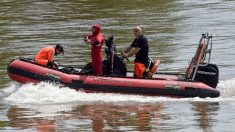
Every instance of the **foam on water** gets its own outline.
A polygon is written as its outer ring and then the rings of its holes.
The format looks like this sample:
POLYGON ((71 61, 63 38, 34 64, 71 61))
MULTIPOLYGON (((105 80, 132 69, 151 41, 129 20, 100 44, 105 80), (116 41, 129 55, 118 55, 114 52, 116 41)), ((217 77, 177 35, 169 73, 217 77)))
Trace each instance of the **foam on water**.
POLYGON ((235 78, 232 78, 232 79, 221 81, 219 83, 217 87, 217 88, 221 93, 221 97, 227 99, 235 100, 235 78))
POLYGON ((65 87, 60 87, 62 86, 41 82, 43 83, 35 84, 25 84, 20 87, 16 90, 16 84, 13 84, 3 91, 7 91, 5 95, 9 95, 6 97, 4 97, 4 100, 9 102, 18 103, 23 104, 21 103, 36 104, 51 104, 73 102, 93 102, 97 101, 108 102, 144 102, 151 103, 169 101, 205 101, 214 102, 231 100, 235 100, 235 78, 233 78, 233 79, 221 81, 218 85, 217 89, 221 92, 221 96, 218 98, 206 98, 204 99, 196 97, 197 98, 179 98, 161 97, 151 96, 129 95, 122 94, 100 93, 86 93, 65 87), (12 93, 8 91, 13 91, 12 93))

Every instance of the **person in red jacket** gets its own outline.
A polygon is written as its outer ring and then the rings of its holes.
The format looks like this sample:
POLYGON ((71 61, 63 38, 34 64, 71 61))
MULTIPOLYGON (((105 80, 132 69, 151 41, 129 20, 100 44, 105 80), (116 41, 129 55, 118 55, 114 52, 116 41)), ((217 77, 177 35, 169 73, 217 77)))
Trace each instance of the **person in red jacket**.
POLYGON ((95 75, 97 75, 101 76, 102 74, 102 56, 101 49, 104 42, 104 38, 102 34, 101 33, 101 28, 99 24, 96 24, 92 26, 92 34, 86 35, 84 39, 84 40, 86 44, 90 44, 91 46, 91 50, 92 66, 93 70, 95 75))
POLYGON ((34 59, 36 63, 42 65, 50 67, 52 67, 56 68, 57 66, 57 65, 54 61, 53 57, 54 55, 58 55, 63 53, 64 55, 64 51, 63 46, 62 46, 59 44, 58 44, 54 47, 45 47, 43 48, 36 54, 35 59, 34 59))

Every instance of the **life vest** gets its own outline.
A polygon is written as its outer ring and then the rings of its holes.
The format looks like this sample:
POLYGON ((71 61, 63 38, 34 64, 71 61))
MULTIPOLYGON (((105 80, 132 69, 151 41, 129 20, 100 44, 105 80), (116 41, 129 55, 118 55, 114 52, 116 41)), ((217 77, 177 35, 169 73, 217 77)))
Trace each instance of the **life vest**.
POLYGON ((42 48, 36 55, 35 58, 35 62, 42 65, 47 66, 48 62, 48 61, 53 62, 53 57, 55 53, 55 48, 53 47, 44 47, 46 48, 42 48))

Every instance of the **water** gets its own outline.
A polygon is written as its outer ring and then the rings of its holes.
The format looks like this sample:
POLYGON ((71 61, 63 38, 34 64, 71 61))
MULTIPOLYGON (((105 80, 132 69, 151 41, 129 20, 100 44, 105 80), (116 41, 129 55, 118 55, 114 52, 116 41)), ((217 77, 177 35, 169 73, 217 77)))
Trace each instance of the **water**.
MULTIPOLYGON (((235 103, 235 66, 234 55, 235 28, 234 21, 235 5, 235 1, 217 0, 206 1, 200 0, 195 2, 183 0, 175 1, 147 0, 126 1, 128 0, 111 1, 101 0, 77 1, 73 0, 55 1, 45 1, 27 0, 23 1, 11 0, 11 1, 0 1, 0 99, 0 131, 119 131, 229 131, 233 131, 235 103), (159 71, 178 71, 186 68, 196 49, 201 34, 206 32, 213 33, 214 37, 214 44, 211 61, 219 66, 220 72, 220 80, 217 88, 221 93, 221 97, 213 99, 209 98, 203 99, 197 98, 175 99, 175 98, 113 94, 95 94, 79 92, 60 86, 45 83, 41 83, 36 85, 30 84, 19 86, 11 81, 8 77, 6 71, 6 67, 10 60, 20 56, 29 57, 33 58, 37 51, 41 48, 48 45, 59 43, 64 45, 65 49, 65 55, 54 58, 60 63, 66 65, 73 65, 81 67, 90 61, 90 48, 83 41, 83 35, 89 33, 91 25, 98 22, 102 24, 102 33, 107 37, 111 35, 116 35, 116 43, 118 51, 125 49, 131 43, 134 38, 132 30, 134 26, 141 26, 150 44, 150 57, 157 57, 161 59, 161 63, 159 67, 159 71)), ((129 71, 133 66, 132 62, 127 62, 129 71)))

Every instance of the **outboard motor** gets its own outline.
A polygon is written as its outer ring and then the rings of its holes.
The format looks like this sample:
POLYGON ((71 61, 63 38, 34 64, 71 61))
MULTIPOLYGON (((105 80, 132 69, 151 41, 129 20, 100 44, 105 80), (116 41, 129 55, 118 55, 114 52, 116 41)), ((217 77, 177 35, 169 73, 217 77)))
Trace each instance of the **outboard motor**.
POLYGON ((202 82, 214 88, 216 88, 217 84, 218 84, 219 74, 219 70, 217 66, 218 65, 212 64, 208 64, 204 65, 199 65, 197 70, 196 75, 194 79, 195 80, 202 82))
POLYGON ((186 71, 186 79, 198 81, 202 82, 213 88, 216 88, 218 82, 219 76, 219 71, 218 67, 214 64, 210 64, 210 60, 213 42, 212 40, 213 36, 208 34, 202 34, 202 36, 199 42, 199 44, 195 54, 190 63, 186 71))

